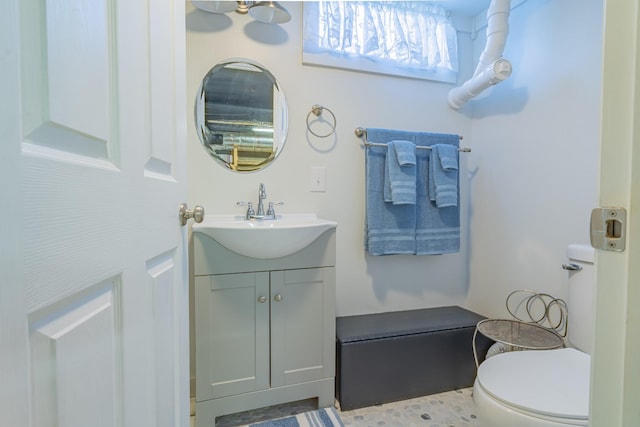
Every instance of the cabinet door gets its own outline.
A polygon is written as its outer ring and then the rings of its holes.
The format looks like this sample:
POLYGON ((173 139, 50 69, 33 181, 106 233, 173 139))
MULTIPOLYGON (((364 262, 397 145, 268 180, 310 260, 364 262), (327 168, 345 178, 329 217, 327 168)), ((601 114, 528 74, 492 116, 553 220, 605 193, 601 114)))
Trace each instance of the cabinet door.
POLYGON ((334 354, 335 328, 335 275, 334 268, 311 269, 280 271, 271 272, 271 349, 272 353, 271 386, 275 387, 306 382, 334 376, 335 368, 334 354))
POLYGON ((267 272, 257 273, 233 274, 195 277, 196 343, 196 400, 200 401, 265 389, 269 387, 269 276, 267 272))

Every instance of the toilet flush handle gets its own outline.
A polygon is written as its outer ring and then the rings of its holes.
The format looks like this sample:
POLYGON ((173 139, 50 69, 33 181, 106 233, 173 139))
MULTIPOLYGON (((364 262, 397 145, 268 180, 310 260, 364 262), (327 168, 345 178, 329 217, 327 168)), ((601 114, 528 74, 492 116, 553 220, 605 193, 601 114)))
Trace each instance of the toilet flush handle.
POLYGON ((582 266, 572 263, 566 263, 561 265, 564 270, 573 271, 578 271, 582 270, 582 266))

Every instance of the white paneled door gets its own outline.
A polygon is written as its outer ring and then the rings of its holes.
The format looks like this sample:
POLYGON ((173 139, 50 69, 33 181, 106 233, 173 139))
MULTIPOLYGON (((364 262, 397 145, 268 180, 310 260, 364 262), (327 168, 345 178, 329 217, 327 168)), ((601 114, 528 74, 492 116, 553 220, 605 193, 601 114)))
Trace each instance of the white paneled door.
POLYGON ((0 427, 167 427, 188 426, 188 305, 186 229, 178 223, 178 209, 186 194, 184 0, 6 0, 0 15, 0 91, 2 211, 0 215, 0 427))

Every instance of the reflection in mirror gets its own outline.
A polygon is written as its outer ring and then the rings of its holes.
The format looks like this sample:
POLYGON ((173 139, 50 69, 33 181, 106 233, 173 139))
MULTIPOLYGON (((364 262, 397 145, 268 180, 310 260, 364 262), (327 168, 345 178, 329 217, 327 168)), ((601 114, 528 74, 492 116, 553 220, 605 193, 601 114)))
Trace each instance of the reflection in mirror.
POLYGON ((204 78, 201 84, 195 106, 196 125, 200 140, 207 151, 219 163, 232 170, 244 172, 260 170, 274 160, 281 151, 285 143, 288 125, 288 113, 284 95, 273 75, 261 65, 247 59, 231 59, 218 64, 211 69, 204 78))

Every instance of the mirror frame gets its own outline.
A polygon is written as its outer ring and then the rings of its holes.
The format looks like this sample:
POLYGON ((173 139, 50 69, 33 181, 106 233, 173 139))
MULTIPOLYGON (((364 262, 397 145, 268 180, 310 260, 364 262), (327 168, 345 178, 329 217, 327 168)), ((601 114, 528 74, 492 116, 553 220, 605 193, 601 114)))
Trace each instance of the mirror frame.
MULTIPOLYGON (((196 130, 201 143, 209 155, 219 164, 230 170, 242 173, 259 171, 271 164, 282 151, 285 145, 288 133, 288 109, 285 95, 279 82, 268 69, 258 62, 245 58, 231 58, 222 61, 213 66, 203 78, 199 87, 194 107, 194 114, 196 130), (242 122, 224 119, 217 121, 207 118, 207 97, 206 86, 218 71, 233 69, 241 71, 261 72, 261 78, 266 78, 271 82, 273 90, 271 122, 265 121, 246 121, 242 122), (219 123, 209 126, 206 121, 219 123), (273 137, 263 135, 271 133, 273 137)), ((252 105, 241 105, 237 107, 245 114, 252 109, 252 105)), ((255 93, 259 91, 248 88, 248 92, 255 93)), ((228 92, 235 99, 237 94, 228 92)))

